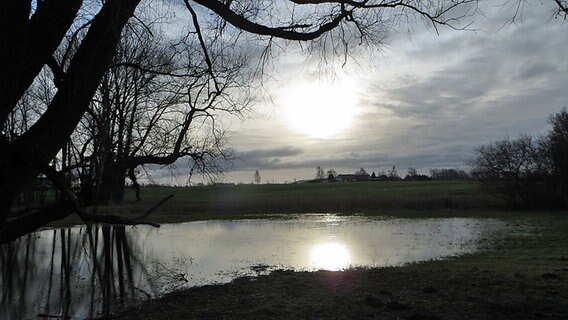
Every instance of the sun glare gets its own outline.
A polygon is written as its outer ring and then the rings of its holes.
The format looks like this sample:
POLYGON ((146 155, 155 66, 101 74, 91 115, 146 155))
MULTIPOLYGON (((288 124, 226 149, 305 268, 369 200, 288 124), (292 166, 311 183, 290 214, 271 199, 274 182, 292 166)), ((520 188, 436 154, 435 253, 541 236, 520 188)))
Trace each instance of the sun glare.
POLYGON ((311 82, 305 82, 284 88, 278 99, 279 105, 284 113, 288 125, 296 130, 314 138, 332 138, 345 131, 351 128, 353 119, 357 112, 356 107, 357 103, 356 86, 352 81, 337 81, 333 83, 311 82))
POLYGON ((335 271, 347 268, 350 264, 350 255, 348 250, 342 245, 335 243, 326 243, 324 244, 316 245, 311 252, 311 256, 312 262, 315 268, 322 270, 326 270, 335 271))

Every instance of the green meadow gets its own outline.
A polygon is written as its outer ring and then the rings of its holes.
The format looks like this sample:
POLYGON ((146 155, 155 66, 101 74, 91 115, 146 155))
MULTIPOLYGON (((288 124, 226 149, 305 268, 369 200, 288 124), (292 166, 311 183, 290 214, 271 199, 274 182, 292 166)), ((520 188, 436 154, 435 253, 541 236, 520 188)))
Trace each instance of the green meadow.
MULTIPOLYGON (((173 193, 172 198, 150 215, 149 220, 157 223, 212 219, 234 218, 262 214, 274 214, 328 212, 340 214, 350 214, 357 213, 372 214, 399 213, 430 210, 445 211, 481 211, 494 210, 503 206, 502 202, 481 192, 476 183, 468 181, 379 181, 371 182, 280 184, 245 185, 216 185, 196 187, 147 187, 141 189, 141 201, 135 201, 133 191, 128 189, 125 203, 121 204, 96 207, 97 213, 108 213, 126 216, 135 216, 151 207, 165 197, 173 193)), ((73 217, 66 222, 73 221, 73 217)))

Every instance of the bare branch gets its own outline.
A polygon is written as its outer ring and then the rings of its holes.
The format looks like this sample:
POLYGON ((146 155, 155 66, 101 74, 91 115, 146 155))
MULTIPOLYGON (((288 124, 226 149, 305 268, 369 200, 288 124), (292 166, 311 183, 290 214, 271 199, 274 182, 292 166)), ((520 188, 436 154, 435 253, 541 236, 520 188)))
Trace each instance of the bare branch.
POLYGON ((215 0, 193 0, 197 3, 209 9, 214 12, 229 23, 238 28, 255 34, 271 36, 289 40, 306 41, 316 39, 327 32, 331 31, 336 27, 348 16, 349 12, 345 11, 340 13, 328 22, 315 27, 317 30, 303 32, 294 30, 300 29, 304 29, 315 26, 309 25, 298 25, 292 24, 287 26, 277 27, 271 27, 253 22, 231 10, 230 6, 215 0))

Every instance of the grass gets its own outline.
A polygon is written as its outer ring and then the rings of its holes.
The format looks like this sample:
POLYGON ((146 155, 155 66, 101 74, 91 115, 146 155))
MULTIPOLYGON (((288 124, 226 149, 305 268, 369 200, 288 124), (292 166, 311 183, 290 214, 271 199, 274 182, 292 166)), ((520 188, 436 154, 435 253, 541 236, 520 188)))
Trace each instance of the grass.
MULTIPOLYGON (((327 212, 351 214, 356 213, 378 214, 408 212, 410 216, 412 211, 431 210, 458 211, 465 210, 484 211, 493 210, 503 205, 500 201, 480 192, 476 184, 468 181, 435 181, 417 182, 399 181, 385 182, 329 183, 217 186, 182 188, 143 188, 141 194, 142 201, 136 202, 132 190, 127 190, 125 203, 120 205, 108 205, 97 208, 97 212, 132 217, 139 215, 170 193, 175 196, 149 217, 150 221, 158 223, 214 219, 231 219, 260 214, 303 213, 308 212, 327 212)), ((58 225, 80 223, 75 217, 57 223, 58 225)))
MULTIPOLYGON (((169 187, 143 188, 141 192, 141 201, 135 201, 134 191, 127 189, 124 203, 101 206, 95 209, 97 213, 118 215, 131 218, 139 215, 168 195, 173 193, 174 197, 150 215, 147 220, 156 223, 170 223, 201 220, 224 219, 255 218, 260 214, 284 214, 288 213, 325 212, 348 214, 366 214, 393 215, 411 217, 415 215, 422 216, 425 209, 435 216, 445 215, 449 217, 463 215, 462 211, 482 212, 486 214, 503 206, 502 202, 480 192, 476 183, 468 181, 381 181, 376 182, 283 184, 188 187, 169 187)), ((75 215, 56 222, 50 226, 66 226, 82 223, 75 215)))
POLYGON ((160 188, 143 190, 142 197, 151 202, 171 193, 175 195, 173 200, 165 207, 169 210, 178 210, 194 212, 251 212, 255 213, 294 212, 305 212, 309 210, 336 210, 386 209, 417 208, 425 209, 432 208, 476 208, 480 205, 487 206, 498 205, 495 200, 479 192, 475 183, 466 181, 449 181, 415 182, 398 181, 394 182, 325 183, 221 186, 215 186, 184 188, 160 188))

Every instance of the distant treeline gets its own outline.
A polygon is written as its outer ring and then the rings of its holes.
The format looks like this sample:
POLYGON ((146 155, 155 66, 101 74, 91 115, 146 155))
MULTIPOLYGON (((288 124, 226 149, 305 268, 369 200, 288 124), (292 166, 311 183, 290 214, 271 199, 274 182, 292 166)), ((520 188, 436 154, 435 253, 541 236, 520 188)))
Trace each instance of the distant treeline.
POLYGON ((333 169, 328 170, 325 174, 322 167, 318 166, 316 169, 315 179, 301 181, 300 183, 335 182, 350 182, 373 181, 419 181, 442 180, 467 180, 471 178, 465 170, 453 168, 430 169, 430 175, 420 174, 416 169, 411 167, 407 169, 407 172, 404 177, 399 174, 395 165, 390 170, 380 170, 377 175, 374 170, 370 175, 365 168, 361 168, 353 173, 338 173, 333 169))
POLYGON ((568 112, 565 107, 562 111, 549 117, 551 128, 547 135, 534 137, 526 135, 515 138, 507 137, 475 148, 475 157, 470 161, 472 176, 481 183, 485 191, 508 202, 511 207, 522 208, 568 208, 568 112))

